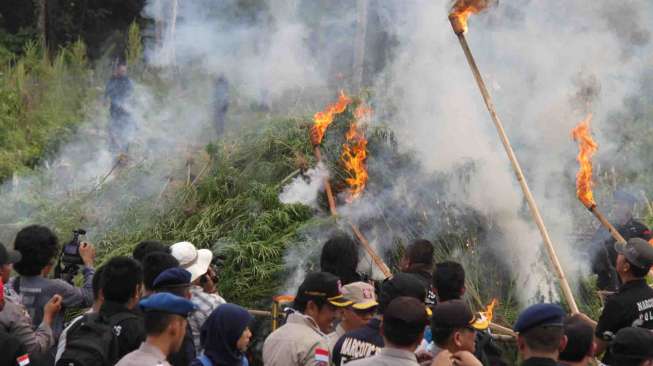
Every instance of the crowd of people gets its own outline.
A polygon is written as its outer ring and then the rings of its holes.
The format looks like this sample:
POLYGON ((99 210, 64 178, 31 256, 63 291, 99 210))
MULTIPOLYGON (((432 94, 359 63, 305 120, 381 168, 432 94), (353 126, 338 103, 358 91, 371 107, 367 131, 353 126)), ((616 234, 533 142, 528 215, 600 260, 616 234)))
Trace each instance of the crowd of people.
MULTIPOLYGON (((213 253, 186 241, 167 246, 155 240, 138 243, 131 256, 114 256, 95 269, 95 248, 89 243, 78 244, 81 270, 77 282, 51 278, 51 271, 59 266, 59 241, 48 227, 33 225, 22 229, 15 237, 13 249, 0 244, 0 365, 88 366, 93 365, 150 366, 233 366, 250 365, 246 352, 252 338, 252 316, 246 308, 225 301, 216 291, 217 275, 212 267, 213 253), (75 317, 70 316, 74 309, 80 309, 75 317)), ((357 244, 345 235, 337 235, 324 244, 320 261, 321 271, 306 274, 280 327, 269 334, 262 345, 263 365, 270 366, 470 365, 508 365, 506 356, 495 342, 487 320, 471 309, 465 299, 465 270, 461 264, 450 261, 435 263, 433 244, 426 240, 417 240, 408 246, 398 266, 401 271, 381 282, 374 282, 357 272, 358 258, 357 244)), ((617 245, 614 268, 619 277, 619 286, 615 294, 607 298, 601 315, 596 322, 583 313, 568 316, 559 304, 536 303, 522 311, 513 327, 521 365, 588 365, 598 356, 605 365, 626 366, 653 366, 653 290, 645 280, 653 264, 653 245, 640 238, 631 238, 626 245, 617 245)))

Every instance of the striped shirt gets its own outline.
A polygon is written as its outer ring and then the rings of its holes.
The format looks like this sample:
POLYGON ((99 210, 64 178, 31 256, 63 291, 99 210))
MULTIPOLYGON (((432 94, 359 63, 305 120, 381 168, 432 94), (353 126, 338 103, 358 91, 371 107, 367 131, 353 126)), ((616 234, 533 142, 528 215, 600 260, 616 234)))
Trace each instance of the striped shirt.
POLYGON ((191 301, 197 306, 197 310, 187 318, 190 325, 197 354, 200 354, 203 349, 200 344, 200 335, 201 327, 212 312, 220 305, 226 303, 226 302, 221 296, 204 292, 203 288, 199 286, 194 285, 190 287, 191 301))

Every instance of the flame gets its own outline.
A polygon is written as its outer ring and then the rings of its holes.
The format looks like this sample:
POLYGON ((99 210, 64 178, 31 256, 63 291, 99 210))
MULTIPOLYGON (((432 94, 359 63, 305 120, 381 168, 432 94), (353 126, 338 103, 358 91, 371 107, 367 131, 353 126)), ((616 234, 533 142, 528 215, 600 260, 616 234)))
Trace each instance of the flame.
POLYGON ((346 142, 343 146, 343 151, 341 155, 341 159, 347 172, 349 173, 350 177, 344 180, 349 187, 347 193, 346 202, 351 203, 362 194, 368 180, 368 176, 366 164, 367 152, 367 141, 363 129, 359 127, 359 122, 371 114, 372 110, 366 106, 361 104, 355 109, 354 114, 356 121, 352 122, 349 129, 345 135, 346 142))
POLYGON ((492 322, 493 318, 494 310, 495 306, 498 304, 498 300, 495 297, 486 307, 485 311, 479 312, 477 318, 472 325, 475 329, 480 330, 484 330, 488 328, 492 322))
POLYGON ((463 33, 467 32, 468 27, 467 24, 468 17, 473 14, 477 14, 496 2, 496 0, 456 0, 452 6, 449 17, 455 25, 453 27, 460 27, 459 30, 463 33))
POLYGON ((345 93, 344 91, 340 91, 339 100, 335 103, 328 105, 324 111, 318 112, 313 117, 314 121, 313 132, 317 144, 321 143, 327 128, 333 121, 334 116, 344 112, 346 108, 352 101, 345 93))
POLYGON ((598 149, 598 144, 592 138, 589 129, 592 115, 590 114, 574 128, 571 133, 574 140, 579 142, 579 152, 577 158, 579 165, 579 170, 577 174, 577 180, 576 185, 578 198, 586 207, 590 208, 596 205, 593 194, 592 189, 593 184, 592 179, 592 163, 591 158, 598 149))

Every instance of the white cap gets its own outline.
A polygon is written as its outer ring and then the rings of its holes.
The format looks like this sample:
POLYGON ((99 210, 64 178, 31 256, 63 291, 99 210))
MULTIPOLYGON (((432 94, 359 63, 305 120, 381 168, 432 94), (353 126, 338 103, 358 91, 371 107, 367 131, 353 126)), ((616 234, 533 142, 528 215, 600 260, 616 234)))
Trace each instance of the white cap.
POLYGON ((191 282, 193 282, 208 271, 213 255, 211 251, 207 249, 197 249, 191 242, 180 242, 172 245, 171 247, 171 254, 180 262, 180 267, 185 269, 191 273, 191 282))

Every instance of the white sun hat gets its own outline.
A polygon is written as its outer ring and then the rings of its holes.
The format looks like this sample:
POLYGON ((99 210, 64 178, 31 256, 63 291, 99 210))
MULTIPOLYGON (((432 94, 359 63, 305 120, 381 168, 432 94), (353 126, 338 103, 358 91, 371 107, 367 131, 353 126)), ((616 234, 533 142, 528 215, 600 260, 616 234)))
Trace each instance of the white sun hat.
POLYGON ((180 267, 185 269, 191 273, 191 283, 207 272, 213 257, 213 253, 207 249, 197 249, 191 242, 180 242, 172 245, 171 247, 171 254, 180 262, 180 267))

